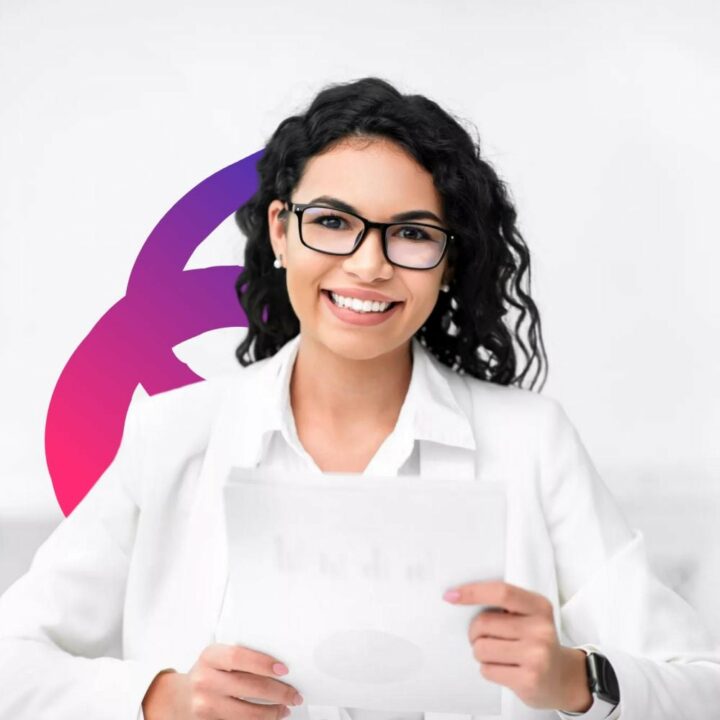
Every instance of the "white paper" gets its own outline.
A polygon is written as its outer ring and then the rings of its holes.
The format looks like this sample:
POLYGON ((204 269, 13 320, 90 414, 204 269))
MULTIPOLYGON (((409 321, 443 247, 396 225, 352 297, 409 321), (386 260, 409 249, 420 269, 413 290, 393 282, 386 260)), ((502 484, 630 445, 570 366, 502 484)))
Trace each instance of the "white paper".
POLYGON ((501 686, 483 679, 467 635, 471 619, 488 606, 453 605, 441 598, 446 589, 465 582, 504 579, 505 555, 506 499, 504 487, 496 482, 414 476, 377 477, 338 473, 310 474, 288 480, 258 469, 234 468, 223 489, 228 543, 229 580, 215 637, 216 642, 237 644, 277 656, 291 671, 281 679, 299 690, 308 704, 409 712, 441 712, 475 714, 501 714, 501 686))

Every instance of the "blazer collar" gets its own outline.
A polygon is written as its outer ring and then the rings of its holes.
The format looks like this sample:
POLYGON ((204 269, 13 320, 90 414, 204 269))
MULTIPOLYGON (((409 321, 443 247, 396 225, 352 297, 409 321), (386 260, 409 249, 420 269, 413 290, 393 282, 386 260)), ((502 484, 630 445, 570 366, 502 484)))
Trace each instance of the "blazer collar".
MULTIPOLYGON (((240 466, 252 466, 258 463, 272 432, 277 431, 289 433, 291 410, 289 390, 292 371, 300 343, 300 334, 286 343, 275 355, 257 362, 244 370, 254 370, 229 393, 224 422, 236 431, 232 454, 234 464, 240 466)), ((397 422, 398 429, 404 431, 413 439, 430 441, 451 446, 475 450, 476 443, 471 421, 457 402, 448 376, 456 373, 436 359, 414 336, 411 342, 413 357, 413 364, 410 385, 397 422)))

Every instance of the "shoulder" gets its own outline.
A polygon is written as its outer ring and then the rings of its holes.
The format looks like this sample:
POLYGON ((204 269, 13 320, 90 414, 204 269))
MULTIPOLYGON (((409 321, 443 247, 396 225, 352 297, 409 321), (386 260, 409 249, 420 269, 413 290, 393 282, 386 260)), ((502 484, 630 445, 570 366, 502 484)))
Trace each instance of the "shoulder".
POLYGON ((134 424, 141 435, 159 440, 164 437, 176 444, 185 443, 194 444, 193 440, 202 444, 208 437, 213 423, 227 402, 240 402, 250 406, 257 395, 258 385, 256 379, 267 361, 267 359, 210 378, 149 396, 143 393, 136 393, 128 412, 128 420, 134 424))
POLYGON ((443 363, 420 343, 415 346, 428 361, 436 374, 440 375, 449 387, 457 403, 471 421, 477 439, 500 445, 522 442, 546 444, 542 436, 551 428, 568 424, 567 417, 559 401, 554 397, 532 390, 511 386, 502 385, 478 378, 466 373, 461 373, 443 363))
POLYGON ((512 423, 518 430, 524 427, 537 428, 538 424, 543 424, 564 413, 560 402, 552 396, 544 395, 532 390, 499 384, 477 378, 468 374, 461 374, 440 362, 434 356, 430 356, 433 364, 445 378, 455 394, 463 394, 472 398, 473 414, 478 420, 499 424, 512 423))
POLYGON ((466 374, 461 374, 438 362, 437 366, 447 380, 459 403, 471 420, 475 436, 480 445, 488 449, 493 448, 500 452, 515 453, 520 446, 534 454, 554 444, 558 436, 575 432, 559 400, 551 396, 541 394, 533 390, 497 384, 466 374))
POLYGON ((534 424, 544 420, 562 410, 560 402, 551 396, 541 394, 532 390, 510 386, 501 385, 470 376, 464 375, 463 378, 473 398, 479 405, 480 410, 499 419, 511 419, 518 422, 534 424))
POLYGON ((471 399, 469 411, 475 439, 485 470, 492 468, 502 477, 516 477, 518 483, 524 478, 536 477, 544 484, 550 483, 549 487, 556 487, 555 483, 566 475, 564 468, 571 471, 591 466, 591 462, 576 428, 568 416, 561 402, 554 397, 518 387, 501 385, 466 375, 457 375, 461 380, 460 387, 464 387, 471 399))
POLYGON ((520 388, 500 385, 469 376, 462 376, 473 398, 474 428, 477 436, 486 447, 494 447, 506 453, 516 454, 520 451, 544 465, 551 464, 568 456, 586 452, 578 431, 559 400, 551 396, 520 388))

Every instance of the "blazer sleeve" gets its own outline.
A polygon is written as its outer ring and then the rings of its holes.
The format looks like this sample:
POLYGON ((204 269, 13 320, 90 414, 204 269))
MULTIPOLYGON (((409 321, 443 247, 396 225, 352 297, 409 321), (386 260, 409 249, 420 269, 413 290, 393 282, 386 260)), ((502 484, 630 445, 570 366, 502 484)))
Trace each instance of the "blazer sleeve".
POLYGON ((591 647, 608 658, 618 678, 620 701, 612 718, 667 720, 720 717, 720 646, 693 607, 658 579, 649 565, 643 532, 630 527, 611 493, 598 474, 576 430, 559 403, 551 399, 549 415, 540 432, 542 502, 555 557, 562 629, 575 647, 591 647))
POLYGON ((141 435, 139 425, 141 403, 132 402, 125 423, 121 445, 112 463, 69 516, 64 518, 35 554, 28 572, 11 585, 0 598, 0 717, 18 720, 74 720, 84 716, 96 720, 137 720, 143 697, 156 674, 165 668, 140 660, 121 660, 123 610, 127 577, 140 510, 142 481, 138 459, 141 435))

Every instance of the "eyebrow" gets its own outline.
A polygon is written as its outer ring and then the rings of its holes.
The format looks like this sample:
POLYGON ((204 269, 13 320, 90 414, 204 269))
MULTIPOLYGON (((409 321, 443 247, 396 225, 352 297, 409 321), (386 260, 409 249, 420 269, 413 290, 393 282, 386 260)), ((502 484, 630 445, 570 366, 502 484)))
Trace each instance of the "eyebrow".
MULTIPOLYGON (((428 210, 411 210, 391 216, 391 221, 396 222, 400 222, 413 220, 430 219, 442 224, 444 222, 436 215, 428 210)), ((324 195, 312 199, 310 203, 320 202, 331 205, 340 210, 358 215, 360 214, 356 208, 340 199, 324 195)))

